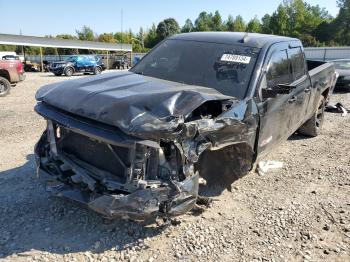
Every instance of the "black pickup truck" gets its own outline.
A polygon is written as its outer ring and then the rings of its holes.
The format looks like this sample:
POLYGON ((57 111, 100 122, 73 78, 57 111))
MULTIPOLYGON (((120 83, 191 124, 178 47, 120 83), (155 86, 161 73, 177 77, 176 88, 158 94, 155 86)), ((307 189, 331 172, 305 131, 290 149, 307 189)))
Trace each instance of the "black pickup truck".
POLYGON ((54 178, 49 187, 53 194, 83 203, 92 209, 110 218, 122 217, 140 220, 159 215, 170 216, 180 215, 192 208, 197 200, 200 176, 210 184, 230 184, 237 177, 251 170, 255 162, 295 132, 309 136, 317 136, 322 126, 324 107, 332 92, 337 77, 332 63, 306 61, 301 42, 297 39, 269 35, 238 33, 213 32, 209 33, 191 33, 172 36, 159 44, 128 72, 112 73, 47 85, 41 88, 36 95, 37 103, 35 111, 47 120, 47 128, 34 149, 39 172, 47 173, 54 178))

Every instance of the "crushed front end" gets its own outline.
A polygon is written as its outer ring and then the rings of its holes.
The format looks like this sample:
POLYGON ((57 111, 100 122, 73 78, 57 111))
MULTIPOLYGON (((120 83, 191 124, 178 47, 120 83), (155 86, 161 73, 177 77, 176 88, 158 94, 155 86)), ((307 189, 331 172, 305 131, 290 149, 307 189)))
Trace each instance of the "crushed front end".
POLYGON ((82 203, 108 218, 128 218, 136 220, 143 220, 157 215, 174 216, 183 214, 192 208, 196 201, 198 193, 198 173, 194 171, 193 164, 184 159, 175 141, 157 141, 145 140, 125 134, 116 128, 75 116, 43 103, 38 103, 35 110, 47 120, 47 127, 35 148, 35 154, 39 172, 48 173, 53 179, 48 183, 47 187, 54 195, 82 203))

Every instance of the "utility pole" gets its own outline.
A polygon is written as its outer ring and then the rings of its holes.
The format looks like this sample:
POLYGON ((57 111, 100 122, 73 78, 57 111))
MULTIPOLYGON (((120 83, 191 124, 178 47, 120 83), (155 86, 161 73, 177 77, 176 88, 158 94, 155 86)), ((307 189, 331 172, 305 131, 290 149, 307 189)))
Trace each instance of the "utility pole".
POLYGON ((121 9, 121 43, 123 43, 123 9, 121 9))
MULTIPOLYGON (((22 44, 21 48, 23 59, 24 57, 24 48, 22 44)), ((22 35, 22 32, 20 28, 20 35, 22 35)))

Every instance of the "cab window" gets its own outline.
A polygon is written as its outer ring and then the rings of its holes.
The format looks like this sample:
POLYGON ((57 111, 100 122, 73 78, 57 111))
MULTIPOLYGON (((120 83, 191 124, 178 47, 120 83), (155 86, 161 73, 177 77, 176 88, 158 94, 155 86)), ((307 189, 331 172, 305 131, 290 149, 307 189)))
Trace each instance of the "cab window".
POLYGON ((288 52, 291 62, 293 74, 293 80, 295 81, 299 79, 305 75, 306 73, 306 69, 304 56, 302 51, 300 47, 296 47, 298 48, 292 48, 288 50, 288 52))
POLYGON ((267 88, 271 88, 276 86, 279 84, 289 84, 291 83, 293 78, 290 65, 290 60, 288 59, 287 50, 282 50, 274 53, 271 58, 269 63, 267 72, 266 76, 267 84, 267 88))

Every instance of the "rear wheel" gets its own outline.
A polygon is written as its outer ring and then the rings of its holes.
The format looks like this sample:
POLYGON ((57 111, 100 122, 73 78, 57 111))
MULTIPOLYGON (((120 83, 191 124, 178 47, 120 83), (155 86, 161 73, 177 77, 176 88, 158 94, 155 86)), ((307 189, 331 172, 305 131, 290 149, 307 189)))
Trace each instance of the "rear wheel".
POLYGON ((7 95, 9 93, 11 86, 11 84, 6 78, 0 77, 0 97, 3 96, 7 95))
POLYGON ((64 74, 69 77, 73 75, 74 71, 73 68, 69 67, 68 67, 64 69, 64 74))
POLYGON ((313 116, 305 123, 300 127, 298 131, 300 134, 312 137, 315 137, 319 135, 321 128, 323 124, 324 117, 325 99, 322 95, 321 97, 317 109, 313 116))

